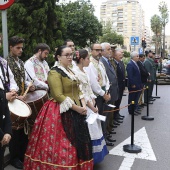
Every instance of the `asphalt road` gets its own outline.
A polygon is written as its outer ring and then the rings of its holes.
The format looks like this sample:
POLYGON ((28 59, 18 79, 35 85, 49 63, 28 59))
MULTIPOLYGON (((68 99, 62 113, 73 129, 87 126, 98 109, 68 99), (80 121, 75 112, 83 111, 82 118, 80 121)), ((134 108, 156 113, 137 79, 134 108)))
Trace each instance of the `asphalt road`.
MULTIPOLYGON (((170 125, 169 127, 170 121, 170 85, 158 85, 158 94, 161 98, 155 100, 153 105, 149 105, 149 115, 154 117, 154 121, 148 121, 140 119, 142 115, 146 115, 146 107, 142 110, 142 114, 139 116, 135 116, 135 129, 134 144, 142 147, 142 152, 138 154, 128 154, 124 152, 122 146, 125 144, 130 144, 130 139, 124 141, 131 136, 131 117, 128 113, 127 108, 121 110, 121 114, 125 116, 124 122, 117 128, 114 130, 118 133, 112 137, 117 140, 114 147, 108 147, 110 153, 105 157, 104 161, 99 164, 95 165, 94 170, 170 170, 170 159, 169 161, 170 155, 170 125)), ((127 105, 127 100, 128 96, 123 96, 122 106, 127 105)), ((17 170, 9 165, 8 165, 4 170, 17 170)), ((154 88, 153 97, 155 94, 155 90, 154 88)))

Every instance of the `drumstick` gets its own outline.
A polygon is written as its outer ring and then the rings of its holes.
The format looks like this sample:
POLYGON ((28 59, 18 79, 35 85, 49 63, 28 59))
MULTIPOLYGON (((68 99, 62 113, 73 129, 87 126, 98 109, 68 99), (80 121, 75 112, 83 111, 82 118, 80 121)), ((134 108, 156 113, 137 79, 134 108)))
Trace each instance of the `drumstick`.
POLYGON ((23 95, 24 98, 28 92, 30 87, 32 86, 33 82, 33 81, 32 79, 29 85, 23 95))

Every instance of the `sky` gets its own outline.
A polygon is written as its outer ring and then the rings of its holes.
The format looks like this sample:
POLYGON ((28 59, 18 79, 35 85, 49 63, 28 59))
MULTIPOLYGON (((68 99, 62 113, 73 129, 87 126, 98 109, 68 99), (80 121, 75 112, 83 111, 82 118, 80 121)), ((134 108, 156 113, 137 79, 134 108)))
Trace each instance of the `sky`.
MULTIPOLYGON (((146 26, 149 26, 150 28, 150 20, 152 16, 156 14, 159 15, 160 15, 158 8, 160 2, 162 1, 166 2, 166 3, 168 6, 169 12, 170 10, 170 0, 139 0, 140 5, 141 4, 143 11, 144 9, 145 15, 145 22, 146 26)), ((100 5, 104 2, 108 0, 91 0, 91 1, 95 8, 95 14, 100 20, 100 5)), ((170 35, 170 12, 169 14, 169 22, 166 27, 166 35, 170 35)), ((72 0, 70 1, 74 1, 76 0, 72 0)))

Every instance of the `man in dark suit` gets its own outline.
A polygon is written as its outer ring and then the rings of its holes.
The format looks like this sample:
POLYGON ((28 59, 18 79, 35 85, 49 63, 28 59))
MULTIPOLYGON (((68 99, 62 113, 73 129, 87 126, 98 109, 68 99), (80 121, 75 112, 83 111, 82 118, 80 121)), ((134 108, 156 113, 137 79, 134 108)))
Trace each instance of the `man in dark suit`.
MULTIPOLYGON (((103 64, 105 68, 106 72, 107 75, 110 83, 110 87, 109 91, 110 89, 111 100, 109 102, 110 104, 114 104, 114 103, 118 98, 118 85, 116 73, 114 69, 109 60, 109 59, 111 55, 111 48, 109 43, 103 43, 101 44, 102 48, 102 58, 101 56, 100 60, 103 64)), ((108 121, 108 133, 111 133, 112 128, 113 124, 113 112, 111 113, 109 113, 107 117, 108 121)), ((105 110, 113 110, 113 108, 108 108, 106 105, 105 110)))
POLYGON ((115 104, 116 108, 115 108, 117 111, 114 112, 114 119, 119 121, 120 118, 122 120, 123 118, 124 117, 119 114, 119 110, 116 109, 119 109, 120 107, 121 102, 123 94, 125 87, 125 71, 123 67, 124 65, 121 60, 122 58, 122 52, 120 50, 116 50, 115 52, 114 59, 114 64, 116 68, 116 71, 118 83, 119 91, 118 99, 119 100, 115 101, 115 104))
MULTIPOLYGON (((142 88, 141 74, 139 68, 137 64, 138 59, 139 61, 139 56, 137 52, 136 53, 135 51, 131 53, 131 59, 127 65, 127 69, 126 67, 128 78, 128 87, 129 93, 128 100, 128 104, 132 103, 133 100, 134 102, 134 110, 135 110, 134 114, 136 115, 141 114, 137 111, 138 107, 138 100, 141 92, 137 90, 141 90, 142 88), (131 92, 133 91, 138 91, 136 92, 131 92)), ((132 105, 129 105, 128 110, 130 115, 131 113, 132 115, 132 105)))
MULTIPOLYGON (((139 61, 137 61, 138 66, 140 70, 141 75, 142 87, 143 88, 144 88, 146 83, 147 83, 148 76, 150 75, 144 66, 143 61, 144 63, 145 57, 145 55, 144 54, 140 54, 139 57, 139 61)), ((139 101, 139 105, 142 105, 143 101, 142 103, 142 99, 144 91, 143 89, 140 95, 139 101)))

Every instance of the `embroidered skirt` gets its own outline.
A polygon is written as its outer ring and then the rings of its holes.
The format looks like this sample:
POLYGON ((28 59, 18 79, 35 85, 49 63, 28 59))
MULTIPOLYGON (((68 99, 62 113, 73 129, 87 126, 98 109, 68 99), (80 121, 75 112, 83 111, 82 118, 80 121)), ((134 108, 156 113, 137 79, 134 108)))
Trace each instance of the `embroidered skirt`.
MULTIPOLYGON (((68 117, 68 124, 72 124, 74 126, 74 124, 70 118, 72 114, 75 115, 74 112, 70 111, 70 110, 64 113, 60 114, 59 109, 59 104, 55 102, 51 101, 47 101, 44 105, 37 117, 35 122, 28 146, 25 156, 24 165, 24 170, 92 170, 93 166, 92 151, 89 142, 83 143, 84 147, 83 148, 85 151, 85 155, 81 155, 80 151, 77 147, 76 141, 73 141, 77 139, 76 133, 74 134, 75 127, 74 127, 70 127, 70 132, 66 131, 65 125, 65 121, 68 117), (73 134, 70 141, 71 135, 68 138, 68 134, 73 134), (64 118, 61 117, 64 116, 64 118)), ((80 125, 84 123, 79 122, 80 125)))

